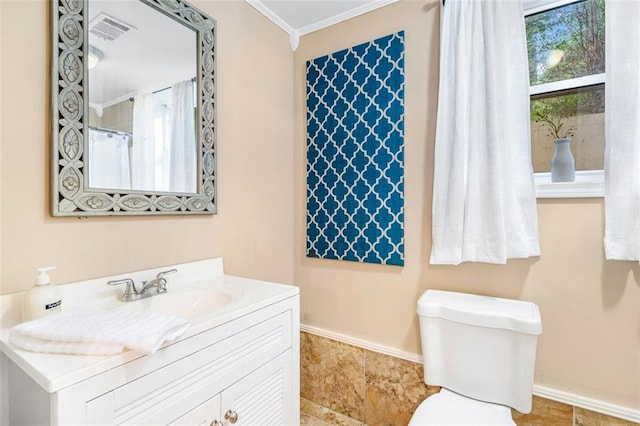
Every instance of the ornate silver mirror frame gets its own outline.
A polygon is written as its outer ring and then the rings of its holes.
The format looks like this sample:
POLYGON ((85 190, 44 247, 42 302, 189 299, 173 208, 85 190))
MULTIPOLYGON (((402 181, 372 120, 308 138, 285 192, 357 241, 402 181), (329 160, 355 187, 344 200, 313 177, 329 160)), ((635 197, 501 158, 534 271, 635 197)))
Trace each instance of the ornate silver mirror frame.
POLYGON ((197 33, 199 74, 197 78, 198 98, 197 136, 200 152, 198 158, 198 192, 193 194, 117 190, 109 193, 101 189, 94 190, 88 187, 88 176, 84 173, 86 161, 85 137, 88 133, 87 112, 88 71, 86 65, 88 50, 88 34, 86 30, 87 0, 52 0, 52 26, 53 32, 52 71, 53 146, 52 153, 52 216, 156 215, 195 214, 212 214, 216 213, 215 146, 216 131, 215 78, 215 21, 182 0, 139 0, 193 29, 197 33))

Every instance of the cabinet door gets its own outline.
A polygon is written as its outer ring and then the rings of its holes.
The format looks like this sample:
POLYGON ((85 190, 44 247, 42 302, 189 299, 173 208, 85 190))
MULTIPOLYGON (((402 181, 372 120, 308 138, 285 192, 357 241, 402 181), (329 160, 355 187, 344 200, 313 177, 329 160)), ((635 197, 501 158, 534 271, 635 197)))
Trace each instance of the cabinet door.
POLYGON ((219 415, 221 410, 220 405, 220 396, 216 394, 216 396, 193 409, 174 421, 169 425, 176 426, 204 426, 217 425, 216 421, 220 421, 219 415))
POLYGON ((298 413, 292 413, 292 372, 292 355, 290 349, 251 373, 222 392, 222 410, 221 415, 226 425, 232 424, 236 426, 243 425, 291 425, 298 422, 298 413))

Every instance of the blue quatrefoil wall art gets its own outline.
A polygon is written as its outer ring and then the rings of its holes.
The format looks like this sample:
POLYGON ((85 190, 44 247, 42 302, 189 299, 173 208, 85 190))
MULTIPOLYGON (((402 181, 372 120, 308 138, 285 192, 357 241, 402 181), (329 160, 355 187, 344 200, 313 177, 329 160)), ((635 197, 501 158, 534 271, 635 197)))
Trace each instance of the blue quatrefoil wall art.
POLYGON ((307 115, 307 220, 306 246, 308 257, 354 261, 404 266, 404 32, 402 31, 354 47, 308 61, 306 65, 307 115))

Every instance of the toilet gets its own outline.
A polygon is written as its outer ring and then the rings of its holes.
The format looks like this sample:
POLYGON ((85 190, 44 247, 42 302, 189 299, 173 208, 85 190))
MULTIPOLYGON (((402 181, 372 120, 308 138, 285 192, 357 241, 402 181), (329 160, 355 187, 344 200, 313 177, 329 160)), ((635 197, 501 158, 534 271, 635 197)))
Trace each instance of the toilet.
POLYGON ((436 290, 428 290, 418 299, 417 312, 419 317, 424 368, 424 380, 427 385, 441 386, 441 391, 429 397, 419 405, 409 422, 411 426, 456 424, 461 425, 515 425, 511 413, 510 406, 522 413, 531 412, 533 382, 537 337, 543 331, 538 306, 529 302, 436 290))

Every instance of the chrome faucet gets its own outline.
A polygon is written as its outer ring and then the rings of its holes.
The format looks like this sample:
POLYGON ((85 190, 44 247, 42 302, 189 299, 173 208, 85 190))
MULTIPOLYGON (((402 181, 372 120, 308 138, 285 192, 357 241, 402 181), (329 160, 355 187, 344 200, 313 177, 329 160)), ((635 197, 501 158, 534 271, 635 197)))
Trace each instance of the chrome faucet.
POLYGON ((148 297, 157 294, 166 293, 166 288, 167 280, 163 277, 177 272, 177 269, 173 269, 164 271, 157 274, 156 278, 150 281, 142 281, 143 288, 139 291, 141 298, 148 297), (152 290, 153 289, 156 291, 152 294, 149 294, 152 290))
POLYGON ((170 269, 172 270, 163 271, 157 274, 156 278, 149 281, 142 281, 142 290, 138 290, 133 280, 129 278, 126 278, 118 280, 112 280, 107 282, 108 285, 115 285, 126 284, 126 288, 120 299, 124 302, 128 302, 146 298, 159 294, 163 294, 167 292, 166 286, 167 282, 165 276, 171 274, 176 273, 178 269, 170 269))

